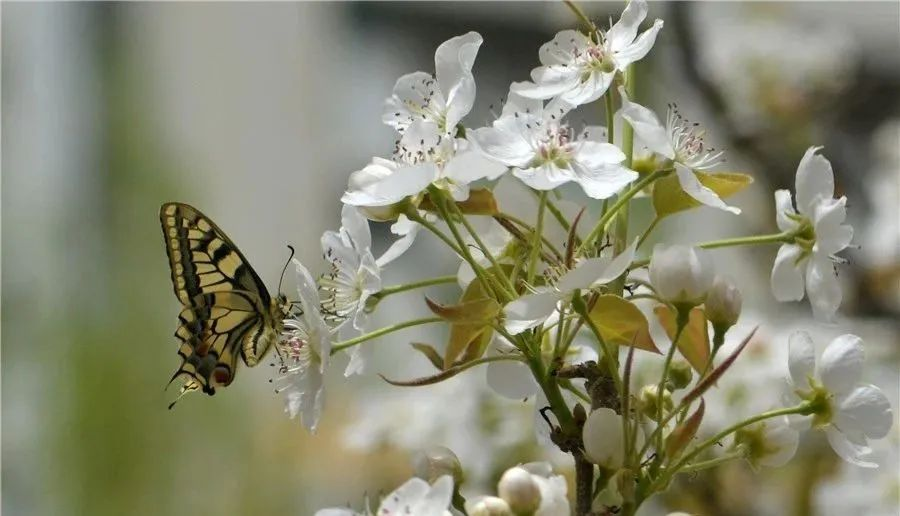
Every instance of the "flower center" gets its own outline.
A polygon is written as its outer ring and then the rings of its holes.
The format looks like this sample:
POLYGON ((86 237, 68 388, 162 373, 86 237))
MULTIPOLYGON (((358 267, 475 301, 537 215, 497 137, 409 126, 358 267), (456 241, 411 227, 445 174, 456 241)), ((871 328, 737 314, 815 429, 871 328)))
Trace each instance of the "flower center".
POLYGON ((571 158, 572 145, 574 140, 572 130, 565 124, 549 124, 543 132, 539 132, 536 143, 537 153, 535 165, 540 165, 552 163, 561 168, 567 167, 571 158))
POLYGON ((702 170, 712 168, 724 161, 722 158, 723 152, 707 146, 705 140, 706 131, 697 123, 693 123, 681 116, 675 104, 670 104, 667 116, 667 131, 675 151, 677 161, 694 170, 702 170))

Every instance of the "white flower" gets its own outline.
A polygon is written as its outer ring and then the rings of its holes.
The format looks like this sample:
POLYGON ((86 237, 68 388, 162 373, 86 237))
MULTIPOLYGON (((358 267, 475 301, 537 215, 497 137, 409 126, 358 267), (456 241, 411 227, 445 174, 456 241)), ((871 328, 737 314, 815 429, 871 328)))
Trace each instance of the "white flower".
POLYGON ((412 478, 385 497, 375 512, 368 511, 360 513, 347 508, 338 508, 322 509, 316 512, 314 516, 399 516, 404 515, 427 516, 450 516, 448 509, 452 498, 453 490, 453 481, 451 476, 443 476, 432 485, 419 478, 412 478))
POLYGON ((483 178, 495 179, 507 170, 502 166, 486 158, 470 147, 468 140, 453 138, 442 134, 438 125, 433 121, 421 120, 412 123, 406 130, 398 143, 392 160, 375 157, 371 163, 362 169, 351 174, 347 190, 341 200, 346 204, 365 207, 384 207, 393 205, 408 197, 417 196, 431 184, 448 191, 457 202, 467 200, 469 193, 469 183, 483 178))
POLYGON ((470 516, 512 516, 513 513, 508 504, 504 499, 492 496, 483 496, 468 500, 465 505, 466 513, 470 516))
POLYGON ((292 317, 284 320, 285 332, 285 341, 279 344, 279 354, 283 360, 277 391, 286 394, 286 411, 292 419, 299 414, 301 422, 311 432, 315 432, 324 402, 324 390, 323 379, 331 350, 332 334, 319 310, 320 304, 315 282, 306 268, 299 261, 295 260, 298 282, 298 291, 301 307, 300 314, 292 313, 292 317))
POLYGON ((621 165, 625 158, 624 153, 614 145, 599 141, 600 128, 591 128, 578 135, 561 119, 571 106, 553 101, 545 108, 542 102, 521 98, 511 91, 509 98, 502 114, 491 126, 470 131, 472 141, 486 156, 499 163, 513 168, 513 174, 532 188, 538 190, 550 190, 572 181, 577 182, 588 196, 597 199, 605 199, 615 194, 638 177, 637 173, 621 165))
POLYGON ((649 267, 649 275, 651 283, 662 298, 672 302, 696 305, 702 303, 713 284, 715 273, 713 263, 707 251, 689 246, 657 244, 654 248, 649 267))
POLYGON ((575 267, 561 276, 554 286, 537 288, 535 293, 523 296, 511 302, 504 307, 504 326, 507 331, 515 335, 544 323, 556 310, 559 302, 567 300, 576 290, 593 288, 611 281, 627 271, 634 257, 637 241, 614 258, 592 258, 584 260, 575 267))
POLYGON ((729 206, 712 190, 700 183, 694 172, 712 168, 720 163, 723 152, 707 147, 704 140, 705 131, 694 124, 682 118, 674 106, 670 104, 665 127, 653 111, 629 100, 624 88, 619 87, 622 102, 621 115, 632 127, 637 137, 652 151, 672 161, 682 190, 699 203, 737 214, 741 213, 739 208, 729 206))
POLYGON ((541 504, 541 491, 535 476, 522 467, 513 467, 504 472, 498 483, 498 493, 501 498, 506 501, 515 514, 533 514, 541 504))
POLYGON ((879 388, 873 385, 860 383, 865 355, 861 339, 854 335, 843 335, 836 338, 827 346, 817 366, 813 341, 808 333, 800 331, 792 334, 789 340, 789 368, 793 391, 788 397, 788 401, 796 403, 803 400, 814 407, 813 417, 800 419, 797 426, 811 423, 816 428, 824 430, 834 451, 846 461, 862 467, 874 468, 878 465, 866 460, 871 453, 867 439, 879 439, 887 435, 892 425, 893 418, 890 402, 879 388))
POLYGON ((775 191, 777 223, 780 230, 796 234, 794 241, 781 246, 776 257, 771 276, 772 291, 776 299, 783 302, 803 299, 804 291, 808 294, 815 318, 831 322, 841 302, 842 293, 834 271, 833 261, 840 261, 835 255, 849 246, 853 233, 853 227, 843 224, 846 214, 846 197, 834 199, 834 179, 830 161, 815 153, 822 147, 809 147, 801 161, 796 174, 796 212, 792 204, 791 193, 787 190, 775 191))
POLYGON ((435 54, 435 76, 422 72, 417 72, 400 77, 394 86, 393 94, 385 103, 383 121, 401 132, 405 131, 414 121, 423 120, 435 123, 443 133, 454 134, 456 125, 472 109, 476 90, 474 78, 471 71, 478 51, 483 39, 477 32, 470 33, 452 38, 439 46, 435 54))
POLYGON ((740 315, 742 306, 742 296, 740 291, 730 278, 722 276, 716 276, 714 280, 711 288, 705 301, 705 313, 708 320, 716 327, 717 325, 729 328, 733 326, 737 321, 740 315))
POLYGON ((622 71, 630 64, 643 58, 653 46, 657 35, 663 24, 662 20, 655 20, 652 27, 637 37, 638 27, 647 15, 647 3, 643 0, 632 0, 626 7, 619 21, 606 32, 599 35, 601 41, 595 42, 580 32, 572 30, 560 31, 553 40, 540 47, 539 56, 542 65, 531 72, 533 83, 521 83, 515 86, 515 92, 525 97, 543 99, 557 97, 576 106, 595 101, 607 91, 616 73, 622 71))
POLYGON ((754 468, 761 466, 772 467, 780 467, 787 463, 795 454, 799 443, 799 434, 785 422, 784 418, 773 418, 739 430, 734 435, 734 444, 743 450, 744 456, 754 468))
POLYGON ((565 477, 561 475, 554 475, 550 464, 546 462, 535 462, 521 465, 519 467, 529 472, 539 488, 541 502, 534 516, 554 516, 570 514, 570 508, 567 496, 567 483, 565 477))
POLYGON ((588 460, 608 470, 615 471, 622 467, 624 456, 624 439, 622 419, 616 412, 609 408, 598 408, 590 413, 583 427, 583 440, 585 453, 588 460))

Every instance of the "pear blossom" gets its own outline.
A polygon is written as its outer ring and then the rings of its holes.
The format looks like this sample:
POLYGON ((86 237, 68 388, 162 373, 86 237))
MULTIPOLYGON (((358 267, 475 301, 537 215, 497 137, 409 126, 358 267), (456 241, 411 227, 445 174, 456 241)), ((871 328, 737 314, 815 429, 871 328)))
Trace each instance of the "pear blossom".
POLYGON ((647 16, 648 7, 645 0, 632 0, 627 5, 619 21, 607 31, 599 33, 599 41, 594 41, 586 35, 574 30, 560 31, 554 39, 540 47, 539 56, 542 65, 531 72, 533 83, 520 83, 514 86, 515 92, 525 97, 541 99, 557 97, 575 106, 595 101, 606 92, 617 73, 624 71, 627 66, 641 59, 650 51, 663 24, 658 18, 649 29, 637 37, 639 26, 647 16))
POLYGON ((793 205, 790 190, 779 190, 775 192, 777 223, 780 230, 794 234, 793 241, 782 245, 777 254, 771 276, 772 293, 778 301, 801 300, 807 293, 815 318, 826 321, 832 321, 842 299, 842 293, 832 263, 841 261, 835 255, 849 246, 853 235, 853 227, 843 223, 846 215, 846 197, 834 198, 834 177, 830 162, 816 152, 822 147, 809 147, 799 165, 796 176, 796 211, 793 205))
POLYGON ((578 289, 590 289, 609 282, 626 272, 634 258, 637 240, 619 255, 612 258, 592 258, 584 260, 559 278, 555 285, 536 289, 534 293, 523 296, 511 302, 504 307, 504 328, 513 335, 518 334, 544 323, 556 310, 558 304, 568 298, 578 289))
POLYGON ((466 513, 470 516, 512 516, 513 512, 508 503, 502 498, 491 496, 480 496, 466 501, 465 505, 466 513))
POLYGON ((708 147, 704 141, 705 131, 682 117, 674 105, 669 106, 666 123, 662 124, 654 112, 643 106, 629 100, 624 88, 619 88, 622 104, 619 114, 633 127, 636 136, 644 143, 649 150, 673 162, 679 184, 685 193, 702 204, 737 214, 741 213, 740 209, 728 205, 712 190, 701 183, 694 172, 708 170, 718 165, 722 160, 723 152, 708 147))
POLYGON ((803 401, 813 406, 812 417, 794 418, 793 423, 799 427, 811 425, 815 428, 825 431, 829 442, 836 453, 847 462, 863 467, 876 468, 877 464, 867 460, 872 453, 868 445, 868 439, 880 439, 887 435, 893 423, 893 416, 890 402, 881 390, 873 385, 860 383, 865 356, 862 340, 857 336, 848 334, 837 337, 828 345, 817 364, 814 344, 809 334, 799 330, 790 336, 788 364, 793 391, 787 395, 787 402, 795 404, 803 401))
POLYGON ((713 263, 707 251, 689 246, 657 244, 654 248, 649 267, 649 275, 651 283, 662 298, 675 303, 681 303, 695 305, 702 303, 713 285, 715 274, 713 263))
POLYGON ((351 174, 347 190, 341 199, 344 204, 363 207, 388 207, 396 204, 407 198, 419 195, 431 184, 448 191, 457 202, 467 200, 469 193, 469 183, 481 179, 495 179, 506 171, 504 167, 486 158, 472 148, 467 140, 449 137, 443 134, 436 122, 421 120, 412 123, 403 134, 397 145, 392 160, 375 157, 369 165, 351 174))
POLYGON ((762 466, 775 468, 783 466, 795 455, 799 442, 799 433, 785 422, 784 418, 773 418, 739 430, 734 435, 734 446, 743 450, 744 456, 754 469, 762 466))
POLYGON ((489 158, 513 169, 513 175, 535 190, 550 190, 569 182, 577 182, 589 197, 602 200, 612 196, 638 177, 637 173, 623 166, 625 155, 618 147, 598 139, 600 128, 589 128, 579 135, 561 119, 573 107, 563 102, 551 102, 545 107, 542 101, 527 99, 515 94, 512 89, 502 114, 491 126, 470 131, 472 142, 489 158))
POLYGON ((336 508, 322 509, 316 512, 314 516, 392 516, 396 515, 437 516, 451 516, 449 509, 453 493, 453 480, 450 475, 440 477, 432 486, 424 480, 414 477, 409 480, 392 492, 385 496, 377 510, 373 512, 368 509, 364 512, 357 512, 348 508, 336 508))
POLYGON ((567 483, 564 475, 554 475, 550 464, 546 462, 534 462, 521 465, 519 468, 526 470, 532 475, 532 479, 537 483, 540 493, 540 504, 533 516, 553 516, 570 514, 570 507, 567 496, 567 483))
POLYGON ((394 87, 392 96, 386 100, 382 119, 388 125, 403 133, 416 121, 421 120, 435 123, 442 133, 454 135, 456 126, 465 115, 469 113, 474 103, 476 88, 472 70, 478 51, 483 41, 482 36, 474 31, 449 39, 438 47, 435 54, 435 75, 419 71, 399 77, 394 87))
POLYGON ((732 327, 737 321, 740 315, 742 306, 742 296, 740 291, 731 278, 723 276, 716 276, 706 298, 704 307, 707 318, 713 325, 713 326, 726 329, 732 327))
POLYGON ((498 483, 498 493, 501 498, 506 501, 514 514, 533 514, 541 504, 541 490, 534 475, 522 467, 513 467, 504 472, 498 483))
POLYGON ((307 269, 298 261, 294 259, 298 281, 298 292, 301 308, 298 312, 292 309, 291 316, 283 321, 285 329, 283 342, 279 343, 278 349, 282 362, 276 391, 285 395, 286 405, 285 411, 293 418, 299 415, 302 424, 311 432, 315 432, 324 402, 324 375, 331 351, 332 333, 320 312, 320 302, 315 282, 307 269))
POLYGON ((585 454, 588 460, 608 470, 614 471, 622 467, 624 459, 624 438, 622 420, 620 415, 610 408, 602 407, 592 411, 585 422, 583 429, 583 439, 585 454))

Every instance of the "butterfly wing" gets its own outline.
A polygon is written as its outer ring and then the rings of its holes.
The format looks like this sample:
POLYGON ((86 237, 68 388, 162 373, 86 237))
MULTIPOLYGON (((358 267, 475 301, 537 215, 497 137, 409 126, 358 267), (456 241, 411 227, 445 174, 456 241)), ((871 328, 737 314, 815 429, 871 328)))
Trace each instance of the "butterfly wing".
POLYGON ((280 321, 272 316, 272 299, 259 277, 229 238, 207 217, 191 206, 179 203, 168 203, 161 207, 160 216, 176 296, 183 305, 175 335, 181 342, 178 352, 183 361, 171 380, 186 375, 181 394, 199 389, 211 395, 215 392, 215 386, 227 386, 234 378, 240 357, 250 366, 255 365, 278 337, 280 321))

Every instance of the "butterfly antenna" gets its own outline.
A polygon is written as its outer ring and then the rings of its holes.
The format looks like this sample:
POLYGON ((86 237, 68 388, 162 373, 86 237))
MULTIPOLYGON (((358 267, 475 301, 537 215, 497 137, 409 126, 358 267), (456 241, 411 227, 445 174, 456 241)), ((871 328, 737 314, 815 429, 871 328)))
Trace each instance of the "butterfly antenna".
POLYGON ((295 248, 290 245, 286 245, 290 251, 290 255, 284 266, 278 286, 278 292, 281 293, 281 288, 284 276, 286 272, 287 267, 293 258, 295 254, 295 248))

